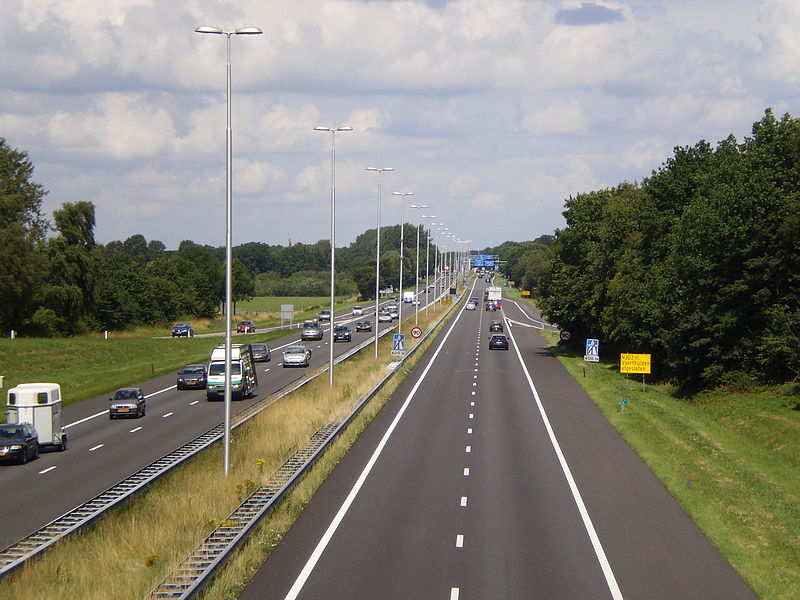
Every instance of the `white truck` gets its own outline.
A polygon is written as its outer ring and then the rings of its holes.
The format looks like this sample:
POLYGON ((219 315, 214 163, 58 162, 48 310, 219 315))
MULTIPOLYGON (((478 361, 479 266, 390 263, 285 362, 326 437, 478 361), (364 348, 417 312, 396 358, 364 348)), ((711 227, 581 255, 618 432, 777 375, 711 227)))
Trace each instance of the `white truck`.
POLYGON ((486 288, 486 300, 493 301, 499 303, 502 297, 502 288, 499 286, 490 286, 486 288))
POLYGON ((39 447, 51 447, 63 452, 67 447, 67 435, 62 424, 62 398, 59 384, 51 383, 25 383, 10 389, 7 394, 7 423, 13 424, 31 423, 38 434, 39 447))
POLYGON ((407 292, 403 292, 403 302, 406 303, 412 303, 412 305, 415 301, 415 296, 414 292, 410 291, 405 291, 407 292))
MULTIPOLYGON (((254 394, 258 387, 257 373, 253 359, 250 344, 231 344, 231 394, 233 399, 242 399, 250 397, 254 394)), ((206 392, 208 400, 224 399, 225 387, 225 344, 220 344, 212 350, 208 371, 206 392)))

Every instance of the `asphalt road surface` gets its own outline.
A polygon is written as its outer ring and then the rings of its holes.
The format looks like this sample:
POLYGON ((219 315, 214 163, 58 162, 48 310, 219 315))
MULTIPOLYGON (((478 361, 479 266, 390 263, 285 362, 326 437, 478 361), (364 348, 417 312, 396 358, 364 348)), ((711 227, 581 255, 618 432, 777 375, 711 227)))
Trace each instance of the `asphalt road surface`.
POLYGON ((537 330, 520 325, 539 319, 533 312, 505 300, 503 312, 461 311, 450 329, 441 334, 383 410, 328 479, 241 596, 242 600, 271 599, 333 600, 372 599, 555 599, 732 600, 756 598, 548 351, 537 330), (512 340, 510 351, 488 351, 488 320, 504 317, 512 340))
MULTIPOLYGON (((131 386, 142 387, 147 397, 147 413, 143 418, 108 420, 108 394, 64 408, 64 422, 67 426, 69 445, 65 452, 42 452, 40 458, 25 465, 3 464, 0 468, 0 514, 4 515, 0 536, 0 547, 4 548, 106 490, 118 482, 198 436, 224 420, 224 402, 208 402, 204 390, 177 390, 175 373, 131 386)), ((286 337, 271 341, 272 361, 257 364, 259 387, 255 398, 231 402, 234 414, 307 373, 305 368, 282 369, 281 348, 299 340, 298 330, 294 330, 286 337)), ((328 363, 329 324, 323 323, 324 339, 318 342, 300 342, 312 349, 312 368, 328 363)), ((338 354, 374 336, 374 332, 353 332, 351 343, 334 343, 334 353, 338 354)), ((348 313, 336 316, 336 323, 359 320, 348 313)), ((165 339, 164 343, 181 344, 182 338, 165 339)), ((366 319, 376 320, 365 305, 366 319)), ((238 336, 235 343, 247 342, 246 337, 238 336)), ((381 330, 393 327, 387 323, 381 330)))

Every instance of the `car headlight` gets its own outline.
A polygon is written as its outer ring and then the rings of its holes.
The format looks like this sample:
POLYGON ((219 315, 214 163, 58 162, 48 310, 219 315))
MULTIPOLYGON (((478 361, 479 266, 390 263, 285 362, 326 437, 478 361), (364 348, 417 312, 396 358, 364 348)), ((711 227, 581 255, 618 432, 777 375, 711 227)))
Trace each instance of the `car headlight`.
POLYGON ((180 383, 184 383, 186 381, 182 378, 178 378, 178 382, 180 383))
POLYGON ((9 446, 10 451, 11 450, 18 450, 22 449, 22 445, 20 444, 13 444, 9 446))

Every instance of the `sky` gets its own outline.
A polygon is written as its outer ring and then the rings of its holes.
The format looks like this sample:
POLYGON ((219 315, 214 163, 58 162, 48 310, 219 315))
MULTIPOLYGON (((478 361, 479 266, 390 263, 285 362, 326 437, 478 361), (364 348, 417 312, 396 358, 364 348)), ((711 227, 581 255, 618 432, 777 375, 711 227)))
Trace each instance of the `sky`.
POLYGON ((96 206, 95 239, 101 244, 139 234, 173 249, 184 239, 214 246, 225 246, 226 36, 194 33, 196 26, 261 27, 263 35, 231 36, 233 245, 255 241, 282 245, 331 239, 331 141, 335 139, 336 246, 346 246, 377 222, 379 176, 365 167, 393 167, 382 175, 381 223, 386 226, 401 222, 400 198, 391 192, 414 192, 404 200, 404 222, 439 223, 471 249, 534 239, 564 227, 564 202, 571 196, 645 178, 669 158, 675 147, 718 141, 732 134, 742 141, 769 106, 778 114, 800 115, 800 2, 787 0, 273 0, 0 0, 0 136, 12 147, 25 151, 35 167, 34 180, 48 191, 42 207, 48 216, 65 202, 90 201, 96 206), (351 126, 353 131, 334 134, 314 131, 314 126, 351 126))

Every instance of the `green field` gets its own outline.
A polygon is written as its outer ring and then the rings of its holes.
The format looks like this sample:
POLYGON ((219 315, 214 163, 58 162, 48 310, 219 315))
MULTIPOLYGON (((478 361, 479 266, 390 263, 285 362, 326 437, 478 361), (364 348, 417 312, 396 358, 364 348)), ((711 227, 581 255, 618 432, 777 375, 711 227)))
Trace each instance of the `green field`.
POLYGON ((800 401, 795 384, 742 392, 718 391, 688 400, 674 397, 669 386, 642 385, 640 376, 627 377, 619 373, 617 362, 611 360, 588 366, 579 351, 570 351, 559 345, 557 334, 544 334, 561 362, 583 387, 606 417, 659 478, 684 509, 761 598, 772 600, 797 599, 800 588, 800 401), (629 400, 623 411, 619 401, 624 398, 629 400))

